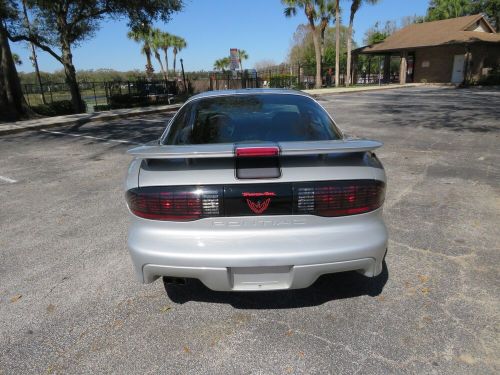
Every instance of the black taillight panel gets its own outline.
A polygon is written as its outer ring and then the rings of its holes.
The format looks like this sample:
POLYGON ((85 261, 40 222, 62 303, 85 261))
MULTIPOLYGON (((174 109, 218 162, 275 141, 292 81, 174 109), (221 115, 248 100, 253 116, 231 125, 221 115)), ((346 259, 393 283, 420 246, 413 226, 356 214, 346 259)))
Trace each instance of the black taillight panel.
POLYGON ((135 215, 146 219, 170 221, 190 221, 205 218, 227 216, 294 215, 311 215, 327 217, 334 217, 360 214, 372 211, 382 206, 385 196, 385 185, 382 181, 374 180, 339 180, 301 183, 236 184, 229 185, 191 186, 163 186, 136 188, 128 191, 126 197, 130 209, 135 215))
POLYGON ((301 183, 295 184, 294 189, 294 213, 299 214, 309 214, 327 217, 345 216, 364 213, 372 211, 382 206, 385 196, 385 185, 382 181, 374 180, 343 180, 339 181, 329 181, 323 182, 301 183))
POLYGON ((160 186, 130 189, 126 194, 126 198, 130 209, 135 215, 146 219, 172 221, 189 221, 209 217, 217 217, 222 215, 223 211, 223 191, 221 186, 170 186, 168 187, 160 186))

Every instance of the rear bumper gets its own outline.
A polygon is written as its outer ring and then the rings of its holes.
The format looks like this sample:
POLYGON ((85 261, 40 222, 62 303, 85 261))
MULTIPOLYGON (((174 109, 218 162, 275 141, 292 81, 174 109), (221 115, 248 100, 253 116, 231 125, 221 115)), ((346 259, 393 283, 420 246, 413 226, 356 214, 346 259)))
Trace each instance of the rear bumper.
POLYGON ((357 270, 369 277, 377 276, 382 270, 382 263, 387 247, 387 231, 379 210, 370 213, 339 218, 323 218, 308 216, 276 217, 204 219, 194 223, 171 223, 152 221, 133 217, 129 233, 128 245, 136 273, 141 282, 150 283, 160 276, 194 278, 198 279, 211 289, 221 291, 295 289, 308 287, 321 275, 330 273, 357 270))

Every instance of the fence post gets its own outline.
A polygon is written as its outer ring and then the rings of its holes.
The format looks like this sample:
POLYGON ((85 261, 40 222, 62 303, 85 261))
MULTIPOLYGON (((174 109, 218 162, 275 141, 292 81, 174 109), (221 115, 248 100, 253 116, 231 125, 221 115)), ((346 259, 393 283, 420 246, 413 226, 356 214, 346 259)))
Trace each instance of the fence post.
POLYGON ((128 95, 131 95, 130 82, 131 81, 127 81, 128 91, 128 95))
POLYGON ((95 82, 92 82, 93 89, 95 102, 96 107, 98 104, 97 105, 97 100, 95 86, 95 82))
POLYGON ((371 82, 371 54, 368 58, 368 72, 367 83, 370 84, 371 82))
POLYGON ((107 82, 104 82, 104 86, 106 99, 106 104, 109 105, 110 105, 109 97, 108 92, 108 87, 107 82))
POLYGON ((25 96, 27 100, 28 106, 31 107, 30 101, 29 98, 29 93, 27 91, 27 85, 24 85, 24 91, 26 94, 25 96))

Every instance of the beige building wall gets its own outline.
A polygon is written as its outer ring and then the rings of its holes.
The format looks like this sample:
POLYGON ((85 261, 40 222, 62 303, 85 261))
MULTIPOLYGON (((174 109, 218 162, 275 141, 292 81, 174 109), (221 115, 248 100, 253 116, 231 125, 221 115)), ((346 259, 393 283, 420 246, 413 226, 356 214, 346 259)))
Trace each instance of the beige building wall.
MULTIPOLYGON (((466 55, 466 49, 465 45, 452 45, 448 46, 443 46, 418 49, 415 52, 414 82, 445 83, 451 82, 454 58, 455 55, 466 55)), ((489 69, 500 64, 500 46, 493 44, 478 44, 470 45, 471 58, 469 75, 472 81, 478 81, 487 74, 489 69)))
POLYGON ((461 54, 465 55, 465 46, 454 45, 453 46, 435 47, 424 48, 416 50, 415 55, 414 78, 414 82, 418 83, 422 82, 437 83, 447 83, 451 82, 454 57, 456 55, 461 54))

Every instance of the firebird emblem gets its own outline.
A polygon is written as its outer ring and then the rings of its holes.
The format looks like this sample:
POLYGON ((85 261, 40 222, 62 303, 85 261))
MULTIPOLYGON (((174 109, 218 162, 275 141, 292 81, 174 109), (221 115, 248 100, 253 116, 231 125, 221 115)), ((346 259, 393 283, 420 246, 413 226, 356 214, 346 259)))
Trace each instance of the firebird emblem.
POLYGON ((256 202, 252 201, 251 199, 247 198, 246 201, 250 209, 256 214, 261 214, 267 210, 269 205, 271 201, 271 197, 273 197, 277 195, 273 192, 253 193, 242 192, 243 197, 268 197, 263 200, 259 200, 256 202))

